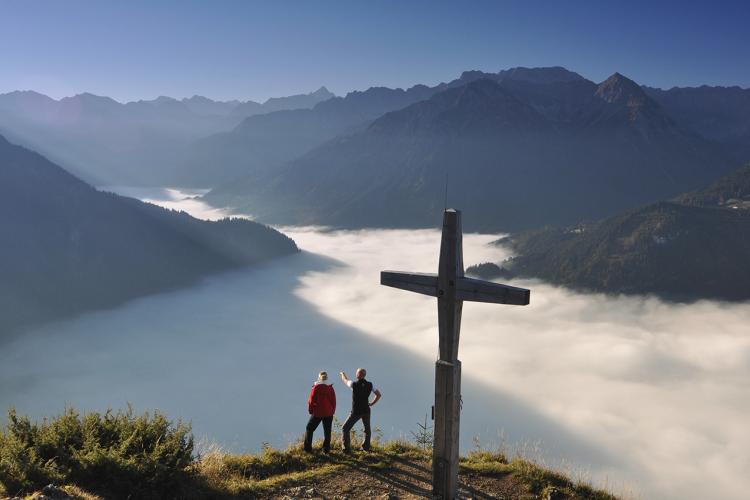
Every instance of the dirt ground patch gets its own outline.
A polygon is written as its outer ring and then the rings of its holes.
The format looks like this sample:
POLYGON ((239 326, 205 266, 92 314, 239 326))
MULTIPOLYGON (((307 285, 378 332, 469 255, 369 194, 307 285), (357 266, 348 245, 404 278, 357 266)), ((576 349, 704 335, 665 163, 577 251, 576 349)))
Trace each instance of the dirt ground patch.
MULTIPOLYGON (((277 492, 272 498, 277 499, 312 498, 329 500, 380 499, 415 499, 432 498, 431 489, 431 465, 429 461, 406 458, 393 458, 387 466, 379 467, 377 463, 368 464, 368 459, 360 455, 358 460, 346 463, 342 469, 327 476, 310 479, 290 488, 277 492)), ((489 476, 467 473, 459 476, 460 486, 459 497, 467 499, 504 499, 523 500, 536 498, 525 485, 511 474, 489 476)))

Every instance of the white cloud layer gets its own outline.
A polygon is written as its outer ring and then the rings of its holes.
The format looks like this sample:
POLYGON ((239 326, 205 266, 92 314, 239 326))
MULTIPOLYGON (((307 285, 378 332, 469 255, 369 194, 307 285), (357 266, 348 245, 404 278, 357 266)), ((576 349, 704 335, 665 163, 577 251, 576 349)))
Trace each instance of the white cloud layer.
MULTIPOLYGON (((625 482, 648 497, 679 498, 746 498, 750 487, 750 353, 750 305, 704 301, 690 305, 672 305, 655 298, 585 295, 534 281, 513 283, 532 289, 531 306, 519 307, 464 303, 460 356, 465 376, 479 378, 502 393, 512 395, 575 434, 582 436, 623 459, 614 470, 591 464, 600 479, 606 476, 616 484, 625 482)), ((435 299, 377 285, 378 272, 385 269, 436 272, 440 234, 436 231, 288 232, 307 250, 340 259, 348 265, 329 272, 306 274, 297 293, 327 316, 430 359, 436 358, 437 320, 435 299)), ((466 235, 464 239, 466 264, 501 260, 508 255, 503 250, 486 244, 498 236, 466 235)), ((535 439, 523 430, 505 427, 511 438, 535 439)), ((567 457, 583 466, 579 457, 567 457)))

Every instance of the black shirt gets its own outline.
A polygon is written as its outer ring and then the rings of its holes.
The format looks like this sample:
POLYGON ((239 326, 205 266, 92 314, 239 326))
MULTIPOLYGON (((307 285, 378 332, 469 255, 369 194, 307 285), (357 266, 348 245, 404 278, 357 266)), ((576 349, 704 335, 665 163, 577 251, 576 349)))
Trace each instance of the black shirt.
POLYGON ((360 379, 351 383, 352 393, 352 413, 357 414, 365 414, 370 412, 369 397, 373 390, 373 384, 365 379, 360 379))

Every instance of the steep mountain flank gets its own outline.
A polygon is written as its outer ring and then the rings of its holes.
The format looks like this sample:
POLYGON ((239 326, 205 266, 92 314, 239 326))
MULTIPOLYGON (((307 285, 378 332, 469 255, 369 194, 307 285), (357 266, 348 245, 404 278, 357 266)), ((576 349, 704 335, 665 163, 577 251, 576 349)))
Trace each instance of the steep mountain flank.
POLYGON ((372 122, 365 130, 332 140, 280 168, 259 176, 239 180, 213 190, 205 199, 215 204, 235 207, 271 223, 320 224, 348 227, 432 227, 443 205, 447 176, 449 204, 462 208, 469 229, 510 230, 596 219, 651 201, 667 198, 697 187, 725 173, 729 163, 715 146, 678 124, 636 84, 618 73, 599 85, 573 77, 539 83, 498 77, 474 79, 465 73, 466 85, 451 84, 430 98, 386 114, 372 122))
POLYGON ((750 162, 750 90, 737 87, 713 87, 704 85, 700 87, 684 88, 676 87, 666 90, 644 87, 646 93, 655 100, 675 118, 702 136, 720 144, 740 163, 750 162))
POLYGON ((693 300, 704 298, 735 300, 750 300, 750 267, 747 263, 750 252, 750 166, 746 166, 719 180, 707 188, 682 195, 671 201, 652 204, 605 220, 600 223, 569 228, 548 228, 518 234, 509 241, 519 255, 510 262, 514 272, 523 276, 537 277, 555 283, 579 289, 625 294, 655 294, 672 300, 693 300))
POLYGON ((180 212, 171 211, 132 199, 97 191, 38 154, 11 144, 0 136, 0 225, 5 235, 0 250, 0 337, 17 328, 89 310, 110 307, 132 298, 192 283, 205 275, 259 262, 272 257, 296 252, 297 248, 292 240, 270 228, 246 220, 200 221, 180 212))
POLYGON ((374 87, 364 91, 351 92, 346 97, 330 99, 317 105, 311 110, 300 110, 282 113, 272 113, 247 119, 231 132, 221 133, 195 142, 188 152, 183 173, 186 182, 204 187, 230 183, 236 187, 235 180, 244 185, 255 185, 262 175, 277 169, 286 162, 296 159, 309 151, 338 136, 346 136, 365 129, 371 122, 389 112, 398 110, 417 102, 422 101, 443 90, 460 87, 477 80, 486 79, 511 84, 546 87, 579 85, 583 82, 592 84, 579 75, 559 67, 549 68, 515 68, 494 73, 475 71, 464 72, 458 79, 432 87, 416 85, 406 90, 374 87))
POLYGON ((203 187, 220 185, 244 177, 242 183, 253 183, 258 175, 268 172, 337 136, 354 132, 364 127, 372 120, 389 111, 401 108, 430 96, 434 91, 424 86, 416 86, 407 90, 379 87, 360 92, 353 92, 344 97, 331 98, 316 105, 311 109, 300 109, 274 112, 249 117, 232 130, 197 140, 187 150, 184 161, 177 175, 183 184, 203 187))

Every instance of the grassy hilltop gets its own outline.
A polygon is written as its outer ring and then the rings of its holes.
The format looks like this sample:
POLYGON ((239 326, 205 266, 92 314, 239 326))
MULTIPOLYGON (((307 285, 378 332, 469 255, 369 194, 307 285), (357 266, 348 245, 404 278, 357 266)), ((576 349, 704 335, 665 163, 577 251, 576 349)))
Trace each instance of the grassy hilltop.
MULTIPOLYGON (((377 442, 371 453, 305 453, 299 443, 278 451, 265 445, 261 453, 237 455, 216 451, 201 454, 195 453, 190 426, 180 421, 170 421, 160 412, 135 415, 132 410, 81 415, 71 408, 60 415, 37 423, 10 410, 7 425, 0 430, 0 497, 77 499, 90 500, 102 498, 170 498, 191 499, 300 498, 347 499, 372 498, 430 498, 430 450, 405 441, 377 442)), ((461 459, 460 468, 461 495, 467 498, 501 498, 524 499, 546 498, 615 499, 612 495, 518 457, 508 457, 502 452, 477 449, 461 459)))

